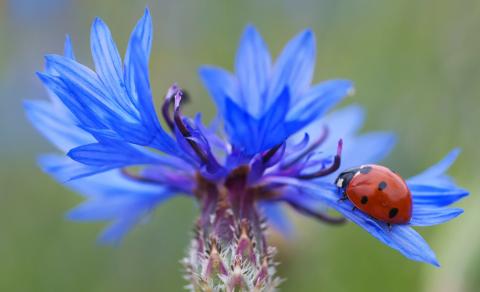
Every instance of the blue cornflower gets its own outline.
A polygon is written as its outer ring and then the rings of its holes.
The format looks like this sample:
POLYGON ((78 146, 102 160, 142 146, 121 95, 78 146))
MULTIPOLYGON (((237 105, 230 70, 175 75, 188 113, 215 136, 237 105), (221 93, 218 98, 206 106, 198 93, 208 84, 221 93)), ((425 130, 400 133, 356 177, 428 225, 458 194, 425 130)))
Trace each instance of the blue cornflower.
MULTIPOLYGON (((363 214, 348 212, 349 203, 337 204, 337 190, 333 183, 341 168, 347 168, 380 160, 391 150, 395 139, 392 134, 384 132, 357 134, 365 116, 360 106, 354 105, 326 115, 330 109, 353 91, 352 82, 345 80, 330 80, 310 87, 315 61, 315 40, 311 30, 304 31, 290 41, 273 65, 267 48, 258 32, 251 26, 247 27, 241 40, 235 63, 235 75, 214 67, 201 67, 200 75, 216 103, 226 136, 215 122, 205 127, 199 113, 192 119, 184 116, 181 111, 183 92, 177 84, 169 88, 160 111, 165 123, 161 124, 154 107, 148 72, 148 61, 152 43, 152 27, 150 15, 147 9, 131 35, 123 62, 106 23, 97 18, 92 24, 91 49, 95 67, 95 72, 76 61, 70 41, 67 36, 64 55, 46 55, 46 70, 37 74, 49 92, 50 101, 29 101, 25 103, 26 112, 33 125, 53 143, 64 155, 53 154, 40 157, 41 167, 62 183, 83 194, 88 200, 68 213, 69 219, 85 221, 105 220, 113 222, 100 237, 102 242, 112 243, 120 240, 125 233, 167 199, 177 195, 190 196, 198 202, 201 213, 196 223, 195 236, 184 265, 194 288, 215 288, 219 281, 223 287, 273 287, 279 284, 273 276, 273 251, 265 242, 263 218, 282 231, 289 231, 288 221, 283 213, 283 205, 289 206, 303 214, 331 223, 341 223, 345 218, 329 216, 327 208, 334 208, 347 218, 359 224, 387 244, 401 251, 409 258, 435 263, 433 255, 426 244, 412 247, 412 242, 424 242, 407 226, 395 226, 390 234, 384 230, 384 225, 363 214)), ((458 209, 437 209, 452 203, 466 194, 447 179, 438 176, 445 163, 409 181, 415 202, 413 225, 437 224, 458 215, 458 209)))

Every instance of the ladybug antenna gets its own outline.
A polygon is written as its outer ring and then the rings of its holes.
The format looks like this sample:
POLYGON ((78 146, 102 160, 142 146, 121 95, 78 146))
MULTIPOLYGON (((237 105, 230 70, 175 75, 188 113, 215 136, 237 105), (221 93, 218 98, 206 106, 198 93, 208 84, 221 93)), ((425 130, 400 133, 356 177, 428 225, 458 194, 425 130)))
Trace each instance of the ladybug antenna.
POLYGON ((304 180, 311 179, 326 176, 333 173, 339 169, 341 162, 341 154, 343 146, 343 141, 341 138, 338 142, 337 147, 337 152, 334 158, 332 165, 327 168, 323 168, 316 172, 308 174, 302 174, 297 177, 300 179, 306 179, 304 180))

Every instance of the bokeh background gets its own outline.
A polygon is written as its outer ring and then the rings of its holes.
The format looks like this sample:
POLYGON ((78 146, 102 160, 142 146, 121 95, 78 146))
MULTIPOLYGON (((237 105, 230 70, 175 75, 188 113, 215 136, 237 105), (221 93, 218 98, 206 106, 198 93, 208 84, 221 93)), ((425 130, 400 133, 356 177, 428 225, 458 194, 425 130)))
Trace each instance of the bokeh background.
POLYGON ((412 0, 384 1, 365 0, 257 1, 198 1, 0 0, 0 291, 180 291, 186 283, 181 277, 179 259, 183 256, 196 210, 194 203, 180 197, 158 208, 149 224, 139 226, 117 247, 98 246, 94 239, 104 224, 81 224, 65 221, 63 213, 82 199, 56 183, 36 167, 35 158, 38 154, 55 150, 26 121, 22 108, 22 99, 46 99, 46 94, 33 72, 42 70, 44 53, 61 53, 65 34, 71 33, 78 59, 91 65, 89 50, 89 26, 95 16, 100 16, 109 24, 120 49, 124 51, 130 31, 146 6, 150 7, 154 18, 155 34, 151 67, 153 88, 158 101, 171 83, 177 80, 193 97, 186 110, 189 114, 200 110, 213 117, 215 110, 197 76, 197 67, 205 62, 231 68, 240 35, 246 23, 253 23, 260 29, 274 55, 280 51, 284 43, 303 28, 310 27, 317 33, 318 53, 315 81, 342 76, 355 81, 358 94, 344 103, 359 102, 369 111, 365 130, 392 130, 398 133, 398 144, 386 164, 397 169, 405 176, 412 175, 439 159, 454 147, 459 146, 464 150, 451 172, 459 184, 471 190, 472 195, 460 204, 467 211, 460 218, 444 225, 420 230, 436 252, 442 265, 440 269, 407 260, 351 223, 341 227, 326 226, 308 219, 293 216, 297 229, 295 237, 287 242, 273 233, 271 239, 279 248, 280 275, 288 280, 280 287, 285 291, 478 291, 480 284, 480 201, 477 195, 480 190, 480 157, 478 150, 480 139, 480 1, 412 0))

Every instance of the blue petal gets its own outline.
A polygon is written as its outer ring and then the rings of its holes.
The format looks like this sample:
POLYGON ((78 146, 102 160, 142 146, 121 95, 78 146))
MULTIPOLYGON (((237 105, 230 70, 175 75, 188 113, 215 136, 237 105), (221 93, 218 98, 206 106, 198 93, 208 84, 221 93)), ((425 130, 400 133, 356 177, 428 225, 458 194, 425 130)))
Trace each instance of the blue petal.
POLYGON ((432 185, 440 187, 449 187, 454 186, 453 181, 447 176, 445 174, 450 167, 454 162, 460 153, 460 149, 457 148, 453 150, 442 160, 421 173, 415 176, 408 179, 407 182, 412 185, 432 185))
POLYGON ((37 73, 38 76, 42 83, 60 99, 70 111, 78 120, 82 126, 85 126, 95 128, 104 128, 103 123, 100 122, 92 112, 98 110, 97 105, 92 103, 89 107, 83 100, 79 98, 75 98, 66 84, 58 77, 42 73, 37 73))
POLYGON ((231 99, 241 106, 242 102, 240 98, 238 85, 237 81, 234 76, 230 73, 220 68, 209 66, 202 66, 199 70, 199 74, 205 87, 213 98, 222 117, 224 118, 228 117, 229 112, 226 109, 227 99, 231 99))
POLYGON ((73 60, 75 60, 75 56, 73 48, 71 41, 71 39, 69 35, 67 35, 65 40, 64 47, 64 56, 73 60))
POLYGON ((225 129, 230 139, 230 141, 234 146, 243 151, 248 151, 255 152, 256 148, 255 144, 257 141, 256 129, 255 127, 258 122, 242 108, 229 99, 225 99, 225 109, 228 114, 225 118, 225 129))
POLYGON ((114 102, 115 96, 107 98, 102 91, 102 87, 95 74, 85 67, 67 58, 56 56, 47 56, 47 62, 51 64, 62 77, 49 76, 40 72, 39 76, 47 87, 53 91, 77 117, 83 129, 87 130, 94 135, 106 139, 123 139, 128 142, 140 145, 150 146, 167 153, 176 155, 179 151, 174 141, 160 126, 154 109, 148 79, 148 71, 143 50, 138 46, 134 46, 133 70, 136 72, 134 80, 139 98, 138 109, 142 113, 141 117, 136 117, 114 102))
POLYGON ((56 55, 47 55, 45 58, 48 65, 56 71, 64 83, 69 85, 74 93, 79 92, 91 103, 104 106, 115 112, 119 113, 123 112, 122 108, 119 108, 114 98, 106 92, 104 87, 98 78, 97 74, 85 66, 69 58, 56 55))
POLYGON ((258 136, 259 140, 255 141, 257 145, 260 145, 256 152, 257 153, 273 147, 285 141, 289 136, 297 129, 291 126, 295 123, 285 123, 286 116, 290 107, 290 93, 287 87, 285 88, 278 98, 268 111, 262 116, 256 129, 258 132, 258 136))
POLYGON ((414 205, 424 207, 444 207, 456 202, 465 197, 470 193, 466 190, 459 188, 445 188, 433 186, 413 185, 409 183, 409 187, 411 191, 414 205))
POLYGON ((323 117, 325 113, 331 109, 347 96, 352 94, 354 88, 352 82, 348 80, 331 80, 320 83, 309 89, 309 91, 304 96, 303 95, 289 112, 287 120, 293 120, 295 119, 303 121, 307 124, 316 119, 323 117))
POLYGON ((106 228, 103 231, 98 238, 97 243, 104 245, 118 245, 125 236, 141 219, 142 215, 133 216, 117 220, 112 223, 106 228))
POLYGON ((143 130, 145 136, 143 141, 128 141, 134 143, 147 143, 151 140, 150 136, 155 135, 143 128, 134 117, 124 111, 115 101, 115 97, 107 97, 100 82, 93 71, 70 59, 59 56, 47 56, 47 63, 59 73, 59 77, 51 76, 40 73, 38 75, 45 85, 57 95, 62 101, 78 119, 83 129, 126 129, 129 131, 116 133, 127 138, 131 133, 135 134, 143 130), (122 126, 128 123, 128 127, 122 126))
MULTIPOLYGON (((97 175, 66 182, 61 177, 57 176, 58 172, 54 174, 55 178, 66 184, 71 189, 80 193, 88 198, 88 200, 66 214, 69 219, 83 221, 113 220, 113 222, 100 236, 99 241, 103 243, 117 243, 134 225, 140 221, 154 209, 159 204, 172 197, 176 194, 170 191, 167 187, 155 184, 148 184, 132 180, 123 175, 119 170, 112 170, 97 175)), ((52 169, 61 165, 82 165, 67 158, 56 156, 45 157, 45 163, 52 169)))
POLYGON ((457 157, 459 153, 459 149, 455 149, 448 154, 443 160, 429 168, 420 174, 413 177, 407 180, 407 183, 412 193, 414 207, 429 208, 435 208, 447 206, 461 199, 470 193, 466 190, 459 188, 446 173, 457 157))
POLYGON ((46 86, 55 93, 76 117, 79 122, 79 126, 90 133, 98 139, 107 139, 120 140, 124 139, 129 142, 141 145, 149 145, 155 137, 156 131, 148 129, 137 121, 133 121, 124 113, 115 112, 112 108, 103 103, 96 94, 73 83, 69 80, 40 73, 38 75, 46 86))
POLYGON ((154 131, 154 140, 150 141, 152 146, 166 153, 174 155, 179 155, 179 150, 175 142, 162 128, 158 120, 153 103, 153 99, 150 86, 148 67, 148 59, 142 46, 142 41, 138 38, 137 41, 132 40, 132 63, 134 72, 134 81, 138 99, 138 105, 142 114, 141 117, 143 121, 151 131, 154 131))
POLYGON ((429 263, 435 266, 439 266, 439 264, 434 253, 423 238, 412 228, 406 225, 394 225, 390 231, 384 224, 380 224, 361 212, 353 212, 344 208, 339 211, 346 217, 363 228, 376 238, 385 244, 397 250, 409 259, 429 263))
POLYGON ((310 138, 310 144, 316 142, 324 133, 322 129, 325 127, 328 132, 327 140, 322 144, 325 148, 332 149, 336 148, 337 143, 340 138, 344 139, 351 136, 355 135, 358 130, 362 127, 365 117, 365 111, 360 105, 351 105, 335 111, 329 114, 324 118, 317 120, 310 124, 304 129, 296 133, 292 138, 292 140, 299 141, 304 138, 306 132, 310 138))
MULTIPOLYGON (((369 163, 375 163, 386 157, 393 148, 396 141, 396 136, 390 132, 371 132, 364 134, 357 133, 363 124, 365 114, 363 109, 357 105, 352 105, 328 115, 325 119, 323 125, 327 127, 328 133, 327 139, 322 146, 322 150, 326 153, 335 153, 339 139, 343 139, 342 165, 342 169, 369 163)), ((320 130, 321 121, 314 123, 307 128, 309 134, 312 140, 319 135, 317 129, 317 133, 313 132, 315 126, 320 130)))
POLYGON ((67 157, 58 155, 43 155, 39 157, 38 162, 42 170, 52 176, 58 181, 63 183, 69 181, 81 178, 86 177, 106 171, 110 169, 109 167, 88 166, 75 161, 67 157))
POLYGON ((294 123, 284 123, 285 117, 288 111, 290 100, 287 88, 267 112, 259 120, 253 117, 242 108, 229 99, 226 100, 226 111, 228 115, 225 119, 225 129, 230 138, 232 144, 248 154, 252 155, 266 150, 285 141, 285 140, 292 132, 295 127, 294 123))
POLYGON ((314 33, 310 30, 305 30, 292 39, 285 47, 274 66, 268 97, 267 105, 274 101, 278 96, 283 91, 285 87, 289 87, 292 97, 293 97, 292 102, 294 104, 300 96, 301 94, 305 92, 311 82, 313 75, 315 63, 315 55, 316 53, 314 33))
POLYGON ((44 101, 24 101, 24 107, 27 115, 31 123, 52 143, 59 149, 65 152, 73 148, 83 144, 93 143, 94 141, 93 137, 72 123, 70 115, 57 110, 49 103, 44 101))
POLYGON ((132 109, 129 105, 129 100, 126 93, 123 78, 122 62, 116 46, 113 40, 109 29, 105 23, 100 18, 96 18, 92 24, 91 33, 91 51, 97 74, 108 92, 111 96, 115 97, 116 102, 123 108, 128 111, 132 109))
POLYGON ((146 9, 144 15, 138 22, 131 34, 129 42, 125 56, 125 69, 124 73, 125 77, 125 84, 128 90, 130 97, 132 101, 132 104, 136 104, 136 100, 138 99, 135 88, 134 75, 134 70, 131 62, 134 54, 133 47, 139 45, 135 43, 140 41, 140 46, 143 50, 143 52, 148 60, 150 54, 152 43, 153 33, 152 22, 150 14, 148 9, 146 9))
MULTIPOLYGON (((70 59, 75 60, 75 57, 73 47, 72 45, 70 36, 67 34, 65 39, 64 46, 64 55, 65 57, 70 59)), ((52 69, 48 63, 47 63, 45 67, 46 72, 49 74, 58 76, 58 74, 53 68, 52 69)))
POLYGON ((463 210, 459 208, 422 208, 415 205, 413 209, 413 212, 410 224, 414 226, 429 226, 444 223, 450 221, 458 216, 463 213, 463 210))
MULTIPOLYGON (((166 194, 172 194, 165 185, 144 183, 128 178, 119 170, 111 170, 100 174, 66 182, 66 186, 75 191, 90 199, 90 200, 103 198, 105 199, 128 196, 136 197, 140 198, 144 197, 164 198, 166 194)), ((62 159, 67 162, 63 164, 67 164, 69 160, 71 163, 80 164, 64 157, 58 157, 58 163, 62 159)))
POLYGON ((339 203, 335 201, 330 201, 331 206, 348 219, 357 224, 383 243, 397 250, 410 259, 425 262, 439 267, 439 264, 434 253, 422 237, 412 228, 406 225, 394 225, 391 230, 383 223, 378 222, 362 212, 357 210, 356 212, 352 212, 353 205, 348 202, 339 203))
POLYGON ((392 150, 396 142, 396 135, 389 132, 369 132, 369 133, 358 136, 350 140, 345 139, 343 144, 344 146, 344 151, 342 157, 342 168, 347 168, 365 164, 378 162, 385 158, 392 150))
POLYGON ((266 92, 270 75, 271 63, 271 58, 267 46, 258 32, 253 26, 249 25, 246 28, 241 39, 235 62, 235 72, 242 90, 242 105, 252 116, 258 116, 262 110, 263 99, 266 92))
POLYGON ((126 143, 119 142, 114 144, 98 143, 88 144, 77 147, 69 151, 67 155, 74 160, 90 166, 105 167, 109 166, 111 168, 122 167, 131 165, 152 164, 166 161, 163 159, 162 161, 161 157, 154 157, 153 153, 149 153, 145 150, 133 147, 133 146, 126 143))
POLYGON ((269 223, 274 228, 280 232, 287 237, 291 237, 294 231, 293 227, 290 220, 289 220, 285 211, 279 203, 263 202, 261 204, 261 208, 269 223))
POLYGON ((141 46, 147 56, 149 56, 151 51, 152 42, 153 36, 153 28, 151 16, 148 8, 146 8, 143 16, 137 23, 135 27, 130 36, 130 40, 125 58, 127 61, 130 57, 132 46, 132 40, 136 39, 140 40, 141 46))
POLYGON ((124 176, 118 171, 110 171, 97 176, 85 178, 70 182, 67 185, 74 190, 83 192, 89 199, 84 203, 70 211, 67 215, 70 220, 85 221, 113 220, 113 222, 99 237, 99 242, 110 244, 117 243, 135 224, 139 222, 157 206, 174 195, 166 188, 156 185, 150 185, 132 181, 124 176))
POLYGON ((143 196, 124 195, 122 196, 102 198, 98 199, 99 198, 90 199, 71 210, 67 214, 67 219, 78 221, 89 221, 112 220, 125 214, 134 213, 138 209, 148 210, 151 205, 155 203, 155 197, 143 196))

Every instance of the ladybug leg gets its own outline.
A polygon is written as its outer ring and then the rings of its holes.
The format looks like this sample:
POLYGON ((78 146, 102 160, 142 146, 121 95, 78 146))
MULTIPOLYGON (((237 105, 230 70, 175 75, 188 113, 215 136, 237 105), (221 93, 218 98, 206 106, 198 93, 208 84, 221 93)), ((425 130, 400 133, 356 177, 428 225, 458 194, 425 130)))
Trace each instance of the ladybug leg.
POLYGON ((356 211, 357 209, 354 205, 352 208, 352 212, 356 211))
POLYGON ((391 223, 387 223, 387 227, 389 232, 391 232, 393 228, 393 227, 391 223))
POLYGON ((339 203, 343 202, 347 200, 348 200, 348 198, 345 192, 343 192, 343 194, 341 198, 339 199, 338 200, 339 203))

